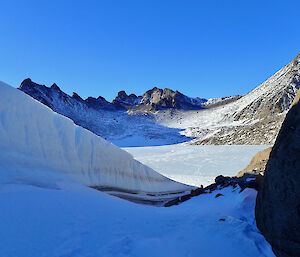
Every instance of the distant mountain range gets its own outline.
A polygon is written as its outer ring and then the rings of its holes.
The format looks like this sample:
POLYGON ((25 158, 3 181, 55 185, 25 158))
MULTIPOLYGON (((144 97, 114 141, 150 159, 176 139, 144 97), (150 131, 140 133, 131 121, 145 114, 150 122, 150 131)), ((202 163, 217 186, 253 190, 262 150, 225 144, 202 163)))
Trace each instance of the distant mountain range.
POLYGON ((161 110, 170 109, 197 110, 203 108, 203 103, 207 102, 207 99, 201 98, 191 98, 177 91, 173 91, 170 89, 161 89, 156 87, 146 92, 141 96, 137 96, 134 94, 127 95, 126 91, 120 91, 114 100, 111 103, 101 96, 97 98, 89 97, 87 99, 83 99, 76 93, 74 91, 71 97, 62 91, 55 83, 50 87, 32 82, 30 78, 26 78, 21 84, 19 89, 46 105, 55 110, 55 95, 57 95, 61 101, 70 101, 68 102, 76 101, 81 103, 85 103, 87 107, 93 108, 97 110, 99 109, 106 110, 126 110, 130 109, 139 110, 161 110))
POLYGON ((188 144, 273 144, 279 129, 292 102, 300 86, 300 53, 296 58, 262 84, 249 93, 242 96, 234 96, 215 99, 192 98, 171 89, 160 89, 156 87, 146 92, 141 97, 134 94, 127 95, 126 91, 120 91, 115 99, 111 102, 100 96, 98 98, 90 97, 83 99, 75 92, 71 97, 65 93, 55 84, 50 87, 37 84, 28 79, 23 80, 19 89, 59 113, 73 120, 76 124, 88 129, 94 133, 103 137, 120 146, 132 146, 170 144, 188 141, 188 144))

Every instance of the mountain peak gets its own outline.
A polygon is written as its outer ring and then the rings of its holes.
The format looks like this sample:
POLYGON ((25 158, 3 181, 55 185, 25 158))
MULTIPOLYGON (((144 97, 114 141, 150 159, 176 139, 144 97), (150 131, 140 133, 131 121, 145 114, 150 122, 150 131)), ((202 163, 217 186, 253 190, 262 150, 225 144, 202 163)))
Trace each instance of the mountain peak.
POLYGON ((50 87, 53 89, 58 91, 62 91, 61 90, 57 85, 56 83, 52 83, 54 84, 50 87))
POLYGON ((73 98, 81 101, 85 101, 75 92, 73 92, 72 97, 73 98))

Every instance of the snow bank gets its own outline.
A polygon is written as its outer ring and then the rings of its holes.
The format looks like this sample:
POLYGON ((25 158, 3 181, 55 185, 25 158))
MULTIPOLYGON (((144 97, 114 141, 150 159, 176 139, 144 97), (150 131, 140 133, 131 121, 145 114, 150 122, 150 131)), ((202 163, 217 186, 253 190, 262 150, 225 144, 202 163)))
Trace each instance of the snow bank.
POLYGON ((27 95, 1 82, 0 89, 0 170, 4 179, 3 170, 10 170, 10 175, 21 179, 33 179, 33 177, 41 183, 46 183, 49 179, 49 174, 66 175, 86 185, 93 186, 130 190, 137 192, 176 192, 190 190, 188 186, 173 181, 161 175, 150 168, 133 159, 131 155, 87 130, 75 125, 71 120, 55 113, 50 109, 27 95), (48 175, 41 175, 43 172, 48 175))

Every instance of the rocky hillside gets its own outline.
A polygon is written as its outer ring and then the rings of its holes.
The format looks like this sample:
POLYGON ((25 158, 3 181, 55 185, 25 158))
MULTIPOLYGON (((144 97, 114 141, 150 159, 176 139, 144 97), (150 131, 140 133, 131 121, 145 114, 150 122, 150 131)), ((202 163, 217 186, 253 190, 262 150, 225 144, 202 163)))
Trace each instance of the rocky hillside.
POLYGON ((271 147, 257 153, 251 160, 247 167, 242 170, 238 172, 237 177, 241 177, 245 174, 247 173, 250 174, 256 174, 256 175, 260 174, 264 174, 264 173, 266 166, 267 163, 269 159, 270 153, 272 149, 271 147))
POLYGON ((257 197, 256 208, 256 217, 257 225, 267 240, 271 245, 276 256, 283 257, 291 257, 300 256, 300 174, 300 105, 299 101, 300 95, 299 91, 294 105, 288 113, 280 131, 270 155, 270 158, 267 164, 264 178, 257 197))
POLYGON ((187 144, 211 144, 215 145, 230 144, 273 144, 287 112, 300 86, 300 54, 296 58, 262 84, 247 94, 240 96, 234 96, 215 99, 191 98, 179 92, 168 89, 160 89, 156 87, 146 92, 141 97, 134 94, 129 95, 124 91, 120 91, 113 101, 109 102, 102 97, 82 99, 78 94, 74 93, 70 96, 61 91, 55 83, 49 88, 45 86, 36 84, 29 79, 24 80, 19 89, 61 114, 70 118, 77 124, 84 127, 101 136, 121 146, 143 145, 147 142, 153 141, 150 145, 169 144, 188 141, 194 139, 187 144), (114 139, 121 137, 124 143, 120 144, 114 139), (137 145, 137 136, 139 141, 137 145))
POLYGON ((247 94, 239 97, 232 97, 230 102, 221 101, 217 104, 205 104, 206 109, 201 111, 191 111, 187 113, 179 110, 170 114, 165 112, 160 114, 158 121, 164 125, 176 128, 184 129, 183 135, 196 138, 189 144, 273 144, 287 112, 300 86, 300 54, 295 59, 288 64, 262 84, 247 94))
POLYGON ((83 100, 79 95, 75 93, 71 96, 65 93, 54 83, 50 88, 33 82, 29 79, 25 79, 22 83, 19 89, 37 100, 43 104, 49 107, 54 111, 67 117, 73 120, 75 124, 85 128, 98 135, 110 141, 119 146, 151 146, 167 144, 180 143, 191 140, 185 136, 178 133, 180 130, 159 125, 155 121, 154 117, 145 113, 133 115, 128 115, 127 111, 129 103, 133 103, 135 96, 120 92, 116 100, 111 103, 107 101, 101 96, 97 98, 89 97, 83 100))

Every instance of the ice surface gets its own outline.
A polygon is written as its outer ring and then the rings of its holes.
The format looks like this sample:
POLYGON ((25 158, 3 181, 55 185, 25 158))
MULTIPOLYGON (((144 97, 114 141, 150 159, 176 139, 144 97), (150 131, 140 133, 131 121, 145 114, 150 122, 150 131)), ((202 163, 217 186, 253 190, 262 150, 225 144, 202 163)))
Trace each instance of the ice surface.
POLYGON ((0 170, 9 170, 10 176, 24 181, 32 179, 32 175, 38 172, 39 176, 34 176, 36 184, 46 184, 51 171, 53 177, 55 173, 61 175, 66 174, 83 184, 91 186, 98 186, 146 192, 171 192, 189 190, 190 188, 182 184, 173 181, 161 175, 150 168, 133 159, 131 155, 87 130, 75 125, 71 120, 56 113, 47 107, 20 91, 1 82, 0 89, 0 170), (48 175, 41 175, 44 171, 48 175))
POLYGON ((219 146, 196 146, 173 145, 169 146, 149 147, 123 148, 134 156, 134 158, 149 166, 162 174, 177 181, 196 186, 204 185, 205 186, 214 182, 215 177, 221 174, 227 176, 236 176, 238 172, 246 167, 252 158, 257 152, 269 147, 269 146, 258 145, 254 146, 249 145, 219 146))

